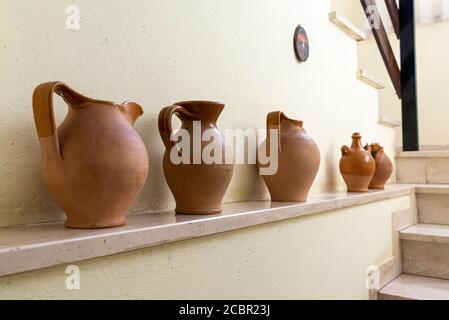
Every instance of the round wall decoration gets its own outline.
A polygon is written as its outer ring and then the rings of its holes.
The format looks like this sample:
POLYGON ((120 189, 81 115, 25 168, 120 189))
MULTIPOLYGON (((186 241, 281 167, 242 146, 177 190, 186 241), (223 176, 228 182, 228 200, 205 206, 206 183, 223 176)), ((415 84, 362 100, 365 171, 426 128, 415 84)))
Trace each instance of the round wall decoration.
POLYGON ((296 29, 294 37, 294 47, 296 56, 299 62, 306 62, 309 56, 309 43, 306 31, 305 30, 300 24, 296 29))

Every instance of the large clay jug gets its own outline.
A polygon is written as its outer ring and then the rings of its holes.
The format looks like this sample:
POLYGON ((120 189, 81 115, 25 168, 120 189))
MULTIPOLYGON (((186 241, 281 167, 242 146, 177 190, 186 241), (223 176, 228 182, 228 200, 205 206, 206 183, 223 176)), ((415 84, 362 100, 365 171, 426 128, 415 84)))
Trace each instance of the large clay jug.
MULTIPOLYGON (((284 113, 278 111, 267 114, 267 140, 261 144, 261 149, 259 153, 271 155, 271 152, 278 152, 278 168, 276 173, 272 175, 264 175, 263 178, 268 188, 272 201, 281 202, 303 202, 307 199, 309 192, 318 172, 320 164, 320 152, 318 147, 314 140, 307 134, 303 127, 303 122, 287 118, 284 113), (278 150, 266 150, 267 145, 269 149, 271 138, 270 133, 273 129, 278 131, 278 150)), ((264 167, 262 166, 259 161, 259 167, 264 167)))
POLYGON ((371 150, 371 153, 376 163, 376 167, 374 176, 369 185, 369 189, 384 189, 386 183, 391 176, 393 172, 393 164, 389 157, 388 157, 384 151, 384 148, 377 143, 369 145, 365 146, 365 150, 371 150))
POLYGON ((235 165, 226 160, 226 156, 232 159, 232 150, 226 143, 224 137, 217 129, 217 120, 224 108, 224 104, 205 101, 188 101, 179 103, 161 110, 158 121, 160 134, 166 148, 163 163, 164 174, 176 201, 176 212, 180 214, 196 214, 200 215, 217 214, 222 212, 221 204, 232 177, 235 165), (185 148, 171 139, 173 134, 172 123, 172 117, 176 114, 182 123, 181 130, 187 133, 189 140, 185 148), (213 162, 204 159, 203 152, 212 143, 221 151, 213 162), (213 141, 202 141, 202 135, 214 136, 213 141), (179 161, 181 156, 185 161, 179 161))
POLYGON ((144 113, 138 104, 131 102, 120 104, 88 98, 76 92, 61 82, 52 82, 39 85, 34 91, 33 100, 34 117, 42 151, 42 169, 44 182, 51 193, 67 215, 66 228, 102 228, 120 226, 126 224, 126 214, 129 207, 135 200, 145 182, 148 172, 148 156, 144 143, 132 126, 138 117, 144 113), (68 114, 62 124, 56 128, 53 110, 53 92, 62 97, 69 106, 68 114))
POLYGON ((370 148, 367 150, 363 149, 361 141, 361 137, 360 133, 354 133, 352 137, 353 142, 351 148, 344 146, 342 148, 342 157, 340 163, 340 170, 346 184, 348 192, 368 192, 368 187, 375 173, 375 161, 370 152, 371 152, 370 148))

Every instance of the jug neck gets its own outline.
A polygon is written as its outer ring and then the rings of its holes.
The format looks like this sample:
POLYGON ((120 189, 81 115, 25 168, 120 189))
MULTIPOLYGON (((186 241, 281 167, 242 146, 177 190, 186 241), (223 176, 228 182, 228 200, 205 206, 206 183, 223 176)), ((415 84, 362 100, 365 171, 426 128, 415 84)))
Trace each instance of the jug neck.
POLYGON ((200 121, 205 124, 209 123, 214 124, 216 123, 225 106, 224 104, 218 102, 206 101, 187 101, 174 104, 182 107, 188 112, 186 114, 180 115, 181 121, 200 121))
POLYGON ((354 149, 363 149, 361 141, 362 137, 360 133, 354 133, 352 137, 352 143, 351 148, 354 149))

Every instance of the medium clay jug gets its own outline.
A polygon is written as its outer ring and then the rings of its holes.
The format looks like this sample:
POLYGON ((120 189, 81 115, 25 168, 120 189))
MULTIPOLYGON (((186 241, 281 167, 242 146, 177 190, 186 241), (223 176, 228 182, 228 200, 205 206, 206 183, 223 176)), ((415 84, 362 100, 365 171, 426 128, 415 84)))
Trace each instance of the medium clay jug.
MULTIPOLYGON (((272 157, 271 152, 277 152, 278 165, 277 172, 262 176, 268 188, 272 201, 279 202, 302 202, 306 201, 309 192, 318 172, 320 164, 320 152, 318 147, 314 140, 307 134, 303 127, 303 122, 287 118, 284 113, 278 111, 267 114, 267 140, 261 144, 259 154, 265 154, 269 155, 271 159, 277 159, 272 157), (270 131, 276 130, 278 139, 277 146, 277 150, 267 150, 266 148, 270 149, 271 141, 270 131)), ((259 168, 265 167, 258 160, 259 168)))
POLYGON ((217 120, 224 108, 224 104, 205 101, 188 101, 177 103, 160 111, 158 123, 160 134, 166 148, 163 163, 163 169, 167 182, 176 202, 176 213, 180 214, 205 215, 222 213, 221 205, 226 191, 230 183, 234 169, 232 162, 232 149, 226 143, 224 137, 217 129, 217 120), (172 117, 176 114, 182 123, 180 131, 186 134, 178 144, 173 140, 172 117), (212 145, 216 151, 207 152, 212 145), (209 159, 212 153, 215 159, 209 159), (203 135, 210 138, 202 139, 203 135), (226 161, 227 157, 231 161, 226 161))
POLYGON ((391 176, 393 172, 393 164, 389 157, 388 157, 384 151, 384 148, 377 143, 369 145, 365 146, 365 150, 371 150, 371 153, 376 163, 376 167, 374 176, 369 185, 369 189, 385 189, 385 185, 388 180, 391 176))
POLYGON ((34 91, 33 100, 34 117, 42 152, 42 169, 44 182, 51 193, 67 215, 66 227, 86 229, 114 227, 126 224, 126 212, 141 190, 148 174, 148 156, 144 143, 132 126, 138 117, 144 113, 138 104, 131 102, 120 104, 88 98, 76 92, 60 81, 40 84, 34 91), (69 107, 68 113, 62 124, 57 129, 53 111, 53 92, 62 97, 69 107))
POLYGON ((348 192, 368 192, 368 187, 375 173, 375 161, 371 154, 371 150, 364 150, 361 143, 361 137, 360 133, 354 133, 352 137, 353 142, 351 148, 344 146, 342 148, 342 157, 340 163, 340 170, 346 184, 348 192))

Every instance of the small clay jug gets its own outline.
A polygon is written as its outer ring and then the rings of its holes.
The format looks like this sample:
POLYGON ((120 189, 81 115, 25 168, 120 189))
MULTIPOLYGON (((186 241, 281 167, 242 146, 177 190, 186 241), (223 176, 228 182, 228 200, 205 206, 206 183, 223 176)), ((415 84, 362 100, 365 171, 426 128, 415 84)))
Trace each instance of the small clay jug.
POLYGON ((371 153, 376 163, 376 167, 374 176, 369 185, 369 189, 385 189, 385 185, 388 180, 391 176, 393 172, 393 164, 389 157, 388 157, 384 151, 384 148, 377 143, 369 145, 365 146, 365 150, 371 150, 371 153))
POLYGON ((202 101, 187 101, 177 103, 161 110, 158 123, 160 134, 166 148, 163 161, 163 169, 167 182, 176 202, 176 213, 180 214, 203 215, 217 214, 222 212, 222 202, 226 191, 230 183, 234 169, 232 158, 232 151, 230 147, 225 141, 224 136, 217 130, 217 121, 224 108, 224 104, 216 102, 202 101), (186 134, 178 143, 173 140, 172 117, 176 114, 182 123, 180 131, 186 134), (213 155, 215 159, 204 159, 203 155, 213 155), (217 152, 207 152, 212 145, 217 152), (210 138, 205 139, 201 138, 206 135, 210 138), (184 142, 187 137, 187 143, 184 142))
MULTIPOLYGON (((307 134, 303 127, 303 122, 288 118, 284 113, 278 111, 267 114, 267 140, 261 144, 259 154, 266 154, 271 156, 271 152, 278 152, 278 165, 277 172, 272 175, 263 175, 263 178, 268 188, 272 201, 279 202, 305 202, 308 196, 309 192, 318 172, 320 164, 320 152, 318 147, 314 140, 307 134), (266 148, 270 149, 271 141, 270 131, 276 130, 278 139, 278 150, 266 150, 266 148)), ((267 167, 258 161, 259 168, 267 167)))
POLYGON ((148 156, 144 143, 132 126, 138 117, 144 113, 138 104, 131 102, 120 104, 88 98, 76 92, 60 81, 40 84, 34 91, 33 100, 34 117, 42 152, 42 169, 44 182, 51 193, 67 215, 66 227, 86 229, 114 227, 126 224, 126 212, 141 190, 148 174, 148 156), (68 113, 62 124, 57 129, 53 111, 53 92, 62 97, 69 107, 68 113))
POLYGON ((353 142, 351 148, 344 146, 342 148, 342 157, 340 163, 340 170, 346 184, 348 192, 367 192, 370 183, 374 175, 376 163, 372 156, 369 146, 367 151, 362 146, 360 133, 354 133, 352 137, 353 142))

